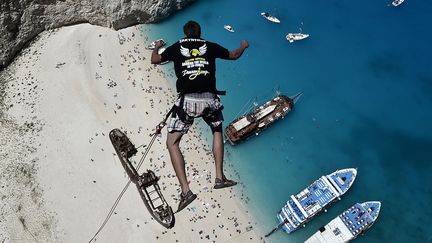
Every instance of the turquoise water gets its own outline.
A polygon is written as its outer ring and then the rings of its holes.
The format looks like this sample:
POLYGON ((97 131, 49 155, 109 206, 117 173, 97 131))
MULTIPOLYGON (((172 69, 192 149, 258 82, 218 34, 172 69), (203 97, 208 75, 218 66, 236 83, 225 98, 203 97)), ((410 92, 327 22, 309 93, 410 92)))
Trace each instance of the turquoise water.
POLYGON ((398 8, 387 6, 391 1, 255 1, 201 0, 162 23, 148 27, 156 39, 162 37, 171 44, 183 36, 182 25, 191 18, 201 24, 204 38, 221 44, 229 49, 237 48, 242 38, 250 41, 250 47, 241 59, 234 61, 218 61, 218 89, 227 90, 227 95, 222 98, 225 108, 224 112, 226 121, 231 121, 250 99, 256 97, 261 102, 273 95, 275 86, 288 95, 303 91, 303 96, 292 113, 261 134, 235 147, 227 146, 228 157, 240 175, 241 181, 247 185, 247 193, 250 199, 248 206, 260 223, 264 232, 271 230, 277 223, 276 214, 292 193, 296 194, 317 178, 341 168, 358 167, 358 177, 350 191, 324 213, 309 222, 306 227, 288 235, 280 230, 269 238, 267 242, 301 242, 345 209, 357 202, 376 200, 382 201, 381 213, 375 225, 355 242, 432 242, 432 184, 429 178, 432 168, 432 94, 431 48, 432 38, 432 6, 426 1, 407 1, 398 8), (289 32, 297 32, 300 27, 311 35, 309 39, 289 44, 284 37, 289 32), (281 20, 281 24, 273 24, 260 16, 261 11, 269 11, 281 20), (230 33, 223 29, 224 23, 234 26, 235 33, 230 33))

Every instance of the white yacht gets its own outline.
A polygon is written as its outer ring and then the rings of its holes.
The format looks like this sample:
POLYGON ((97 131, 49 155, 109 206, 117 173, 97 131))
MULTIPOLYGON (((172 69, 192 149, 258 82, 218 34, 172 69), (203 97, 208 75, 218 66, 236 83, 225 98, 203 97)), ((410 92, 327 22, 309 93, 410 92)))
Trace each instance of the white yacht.
POLYGON ((286 35, 286 39, 291 43, 295 41, 301 40, 305 39, 309 37, 309 34, 299 33, 289 33, 286 35))
POLYGON ((266 12, 262 12, 261 15, 262 16, 268 20, 275 23, 280 23, 280 20, 274 16, 273 16, 266 12))
POLYGON ((393 0, 392 3, 392 5, 396 7, 403 3, 405 1, 403 0, 393 0))
POLYGON ((225 29, 230 32, 233 33, 234 31, 233 27, 229 25, 224 25, 224 29, 225 29))

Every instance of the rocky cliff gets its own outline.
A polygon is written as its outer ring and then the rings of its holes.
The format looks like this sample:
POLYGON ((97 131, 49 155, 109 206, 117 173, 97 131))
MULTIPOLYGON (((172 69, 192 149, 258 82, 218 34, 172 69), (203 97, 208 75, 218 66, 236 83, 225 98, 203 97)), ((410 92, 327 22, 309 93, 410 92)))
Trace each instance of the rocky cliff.
POLYGON ((138 24, 156 22, 161 20, 195 0, 78 0, 0 0, 0 70, 7 66, 18 52, 31 40, 44 30, 70 25, 87 22, 91 24, 109 27, 115 29, 119 29, 138 24))

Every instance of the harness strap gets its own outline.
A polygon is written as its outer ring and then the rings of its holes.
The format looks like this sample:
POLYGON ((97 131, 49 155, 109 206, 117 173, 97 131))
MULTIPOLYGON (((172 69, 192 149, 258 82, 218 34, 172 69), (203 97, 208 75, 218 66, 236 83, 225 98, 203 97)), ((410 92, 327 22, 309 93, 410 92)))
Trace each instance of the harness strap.
MULTIPOLYGON (((164 123, 168 118, 170 114, 174 119, 177 115, 182 122, 188 122, 193 121, 194 117, 189 116, 183 107, 184 105, 185 94, 180 93, 178 96, 180 100, 178 107, 175 103, 172 107, 169 112, 166 116, 164 120, 164 123)), ((199 117, 206 117, 214 115, 218 111, 222 110, 225 107, 221 106, 218 110, 213 110, 209 108, 205 108, 200 116, 196 116, 199 117)), ((216 91, 215 93, 215 97, 219 99, 216 95, 226 95, 226 91, 216 91)))
POLYGON ((179 94, 180 101, 178 107, 175 103, 173 106, 171 110, 172 110, 172 116, 174 119, 177 115, 182 121, 186 121, 187 119, 191 119, 187 114, 183 108, 184 104, 184 100, 185 96, 184 94, 179 94))

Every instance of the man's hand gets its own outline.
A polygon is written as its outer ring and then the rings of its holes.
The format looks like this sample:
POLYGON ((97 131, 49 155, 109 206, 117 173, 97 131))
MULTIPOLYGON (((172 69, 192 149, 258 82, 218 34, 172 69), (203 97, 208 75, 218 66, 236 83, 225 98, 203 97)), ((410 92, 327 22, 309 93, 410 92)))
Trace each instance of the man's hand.
POLYGON ((166 44, 165 43, 162 39, 160 40, 155 41, 155 47, 152 52, 151 61, 152 64, 160 64, 161 62, 161 56, 158 52, 160 47, 161 47, 166 44))
POLYGON ((243 53, 245 49, 249 47, 249 44, 247 40, 242 40, 240 44, 240 47, 236 49, 229 52, 229 59, 234 60, 238 59, 243 53))
POLYGON ((240 44, 240 46, 244 49, 248 48, 249 46, 249 44, 247 40, 242 40, 240 44))
POLYGON ((164 41, 160 40, 157 40, 155 43, 155 49, 159 49, 161 47, 165 44, 164 41))

